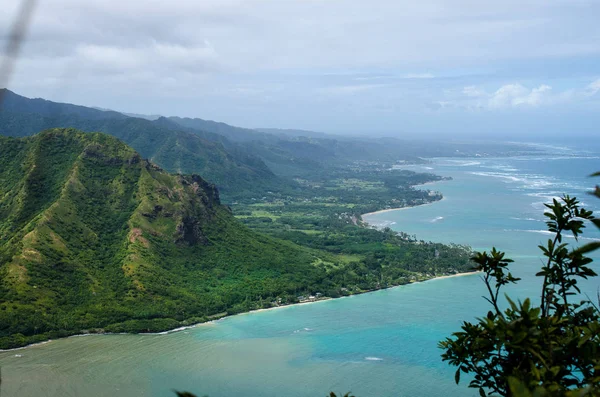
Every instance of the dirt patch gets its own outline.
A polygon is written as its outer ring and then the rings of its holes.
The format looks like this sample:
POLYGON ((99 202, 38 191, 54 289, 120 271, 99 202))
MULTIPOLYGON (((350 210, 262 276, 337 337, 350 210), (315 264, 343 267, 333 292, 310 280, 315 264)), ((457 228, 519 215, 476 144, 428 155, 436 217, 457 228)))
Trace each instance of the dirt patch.
POLYGON ((138 228, 133 228, 130 233, 129 238, 130 243, 134 243, 138 240, 144 247, 148 248, 150 244, 148 240, 142 236, 142 230, 138 228))

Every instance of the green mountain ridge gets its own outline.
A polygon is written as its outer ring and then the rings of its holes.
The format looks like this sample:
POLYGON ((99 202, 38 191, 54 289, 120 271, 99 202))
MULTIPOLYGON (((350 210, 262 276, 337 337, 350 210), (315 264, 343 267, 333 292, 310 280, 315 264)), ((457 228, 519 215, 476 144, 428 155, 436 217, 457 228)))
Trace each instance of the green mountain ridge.
POLYGON ((142 155, 170 172, 201 174, 204 178, 218 185, 225 197, 256 192, 256 196, 267 190, 290 184, 279 179, 260 158, 250 153, 226 147, 228 143, 226 138, 219 141, 220 136, 212 134, 208 140, 197 134, 167 126, 160 122, 128 117, 115 112, 109 112, 88 108, 85 113, 87 118, 82 117, 80 113, 68 113, 69 109, 82 107, 45 101, 40 102, 19 96, 9 91, 10 95, 5 96, 3 108, 0 112, 0 134, 15 137, 30 136, 40 131, 50 128, 75 128, 88 132, 102 132, 115 136, 131 146, 142 155), (58 109, 56 113, 44 111, 49 108, 58 109), (105 116, 113 113, 120 116, 114 118, 105 116), (36 108, 36 104, 41 104, 41 109, 36 108))
POLYGON ((123 119, 127 116, 115 111, 107 110, 101 110, 94 108, 78 105, 63 103, 59 103, 40 98, 28 98, 17 94, 5 88, 0 88, 0 99, 2 97, 1 110, 11 112, 34 113, 45 116, 74 115, 84 118, 91 119, 106 119, 110 118, 123 119))
POLYGON ((312 264, 317 258, 306 250, 252 232, 238 222, 220 202, 217 189, 198 176, 171 175, 145 160, 131 148, 112 137, 100 133, 87 134, 71 129, 52 129, 29 138, 19 139, 0 137, 0 315, 0 347, 17 346, 35 341, 92 329, 110 331, 162 330, 176 326, 185 320, 197 322, 220 313, 246 310, 245 302, 287 294, 313 284, 317 286, 325 274, 312 264))
POLYGON ((130 147, 113 137, 102 133, 86 133, 71 129, 51 129, 27 138, 0 137, 0 348, 16 347, 53 338, 85 332, 150 332, 161 331, 250 310, 298 302, 300 296, 320 293, 326 297, 337 297, 469 270, 469 250, 434 243, 414 242, 390 231, 381 232, 356 226, 345 238, 353 253, 339 245, 340 231, 327 232, 332 250, 321 249, 316 241, 303 246, 251 230, 235 219, 228 208, 222 205, 216 187, 197 175, 170 174, 146 160, 130 147))

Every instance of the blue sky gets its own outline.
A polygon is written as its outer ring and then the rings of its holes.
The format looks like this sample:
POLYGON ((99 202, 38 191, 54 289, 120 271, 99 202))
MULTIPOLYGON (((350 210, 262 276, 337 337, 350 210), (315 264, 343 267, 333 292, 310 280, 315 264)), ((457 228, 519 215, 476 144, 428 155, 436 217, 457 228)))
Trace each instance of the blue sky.
MULTIPOLYGON (((187 116, 218 120, 241 126, 312 129, 325 132, 375 135, 504 138, 598 134, 600 99, 600 0, 488 1, 454 0, 386 1, 376 0, 214 0, 190 1, 40 0, 25 45, 8 88, 25 95, 139 113, 187 116)), ((2 29, 7 29, 16 12, 16 1, 0 17, 2 29)))

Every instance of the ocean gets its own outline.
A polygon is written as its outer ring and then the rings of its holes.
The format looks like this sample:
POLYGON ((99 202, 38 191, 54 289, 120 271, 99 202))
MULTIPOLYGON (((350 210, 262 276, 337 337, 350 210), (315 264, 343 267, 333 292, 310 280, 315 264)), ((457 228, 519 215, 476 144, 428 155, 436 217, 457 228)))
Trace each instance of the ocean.
MULTIPOLYGON (((108 335, 72 337, 13 351, 0 352, 2 372, 2 396, 174 396, 173 390, 188 390, 200 396, 292 397, 325 396, 330 391, 341 393, 351 392, 360 397, 437 396, 454 397, 479 395, 463 383, 456 387, 453 380, 454 369, 441 361, 437 342, 459 329, 461 322, 486 314, 488 306, 481 296, 486 292, 477 274, 413 284, 351 297, 234 316, 181 331, 162 335, 108 335)), ((556 148, 554 155, 536 155, 508 158, 433 159, 429 164, 407 167, 412 170, 430 172, 454 178, 423 187, 441 191, 446 199, 429 205, 369 215, 365 219, 373 225, 415 234, 419 239, 469 245, 481 251, 496 247, 515 260, 511 270, 524 280, 507 291, 511 296, 519 298, 539 295, 540 279, 533 276, 542 262, 537 245, 548 240, 543 217, 544 203, 564 193, 575 195, 593 210, 600 210, 600 201, 586 194, 600 180, 587 177, 593 172, 600 171, 600 157, 594 153, 556 148)), ((583 284, 585 293, 595 296, 600 284, 600 278, 583 284)), ((600 233, 589 228, 584 235, 585 239, 600 239, 600 233)))

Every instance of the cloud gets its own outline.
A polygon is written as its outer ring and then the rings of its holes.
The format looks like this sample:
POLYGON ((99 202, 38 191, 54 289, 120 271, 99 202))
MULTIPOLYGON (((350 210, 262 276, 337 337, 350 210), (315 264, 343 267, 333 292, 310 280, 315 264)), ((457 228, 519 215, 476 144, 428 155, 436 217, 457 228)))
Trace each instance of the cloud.
POLYGON ((599 78, 588 85, 587 89, 588 95, 592 96, 599 92, 600 90, 600 78, 599 78))
MULTIPOLYGON (((378 124, 390 129, 407 122, 436 124, 429 114, 433 108, 466 113, 464 109, 532 109, 581 99, 581 90, 560 91, 573 82, 556 82, 552 79, 589 76, 600 57, 599 1, 584 1, 454 0, 451 5, 447 0, 375 0, 368 2, 361 0, 177 0, 173 3, 159 0, 40 0, 10 87, 21 94, 141 113, 162 113, 218 119, 244 125, 266 125, 274 123, 290 127, 324 129, 346 125, 356 129, 361 121, 366 128, 378 124), (394 109, 389 114, 406 113, 393 120, 381 117, 381 109, 394 109), (540 70, 544 70, 544 81, 540 81, 540 70)), ((5 47, 8 30, 17 11, 18 1, 6 1, 0 14, 0 49, 5 47)), ((591 83, 586 90, 588 96, 598 95, 600 82, 591 83)))
POLYGON ((536 88, 529 89, 519 84, 509 84, 501 87, 488 97, 487 105, 491 108, 500 108, 526 106, 539 106, 545 102, 549 97, 552 89, 550 86, 543 84, 536 88))
POLYGON ((541 84, 536 87, 529 88, 519 83, 512 83, 503 85, 491 92, 477 86, 467 86, 463 87, 458 96, 454 95, 454 98, 443 101, 445 108, 461 108, 473 110, 479 109, 498 110, 502 109, 521 108, 526 109, 552 105, 574 101, 580 96, 576 90, 568 90, 555 93, 550 85, 546 84, 541 84))
POLYGON ((464 86, 459 90, 446 90, 442 99, 438 97, 430 102, 429 108, 436 110, 446 109, 463 110, 488 110, 492 111, 499 110, 520 109, 524 110, 561 105, 592 103, 591 98, 600 91, 600 78, 584 86, 577 86, 559 91, 554 90, 549 84, 543 83, 532 86, 526 86, 518 82, 501 85, 497 88, 492 90, 480 86, 472 85, 464 86))
POLYGON ((485 92, 478 88, 474 86, 467 86, 462 89, 462 93, 467 96, 476 98, 485 96, 487 95, 485 92))

